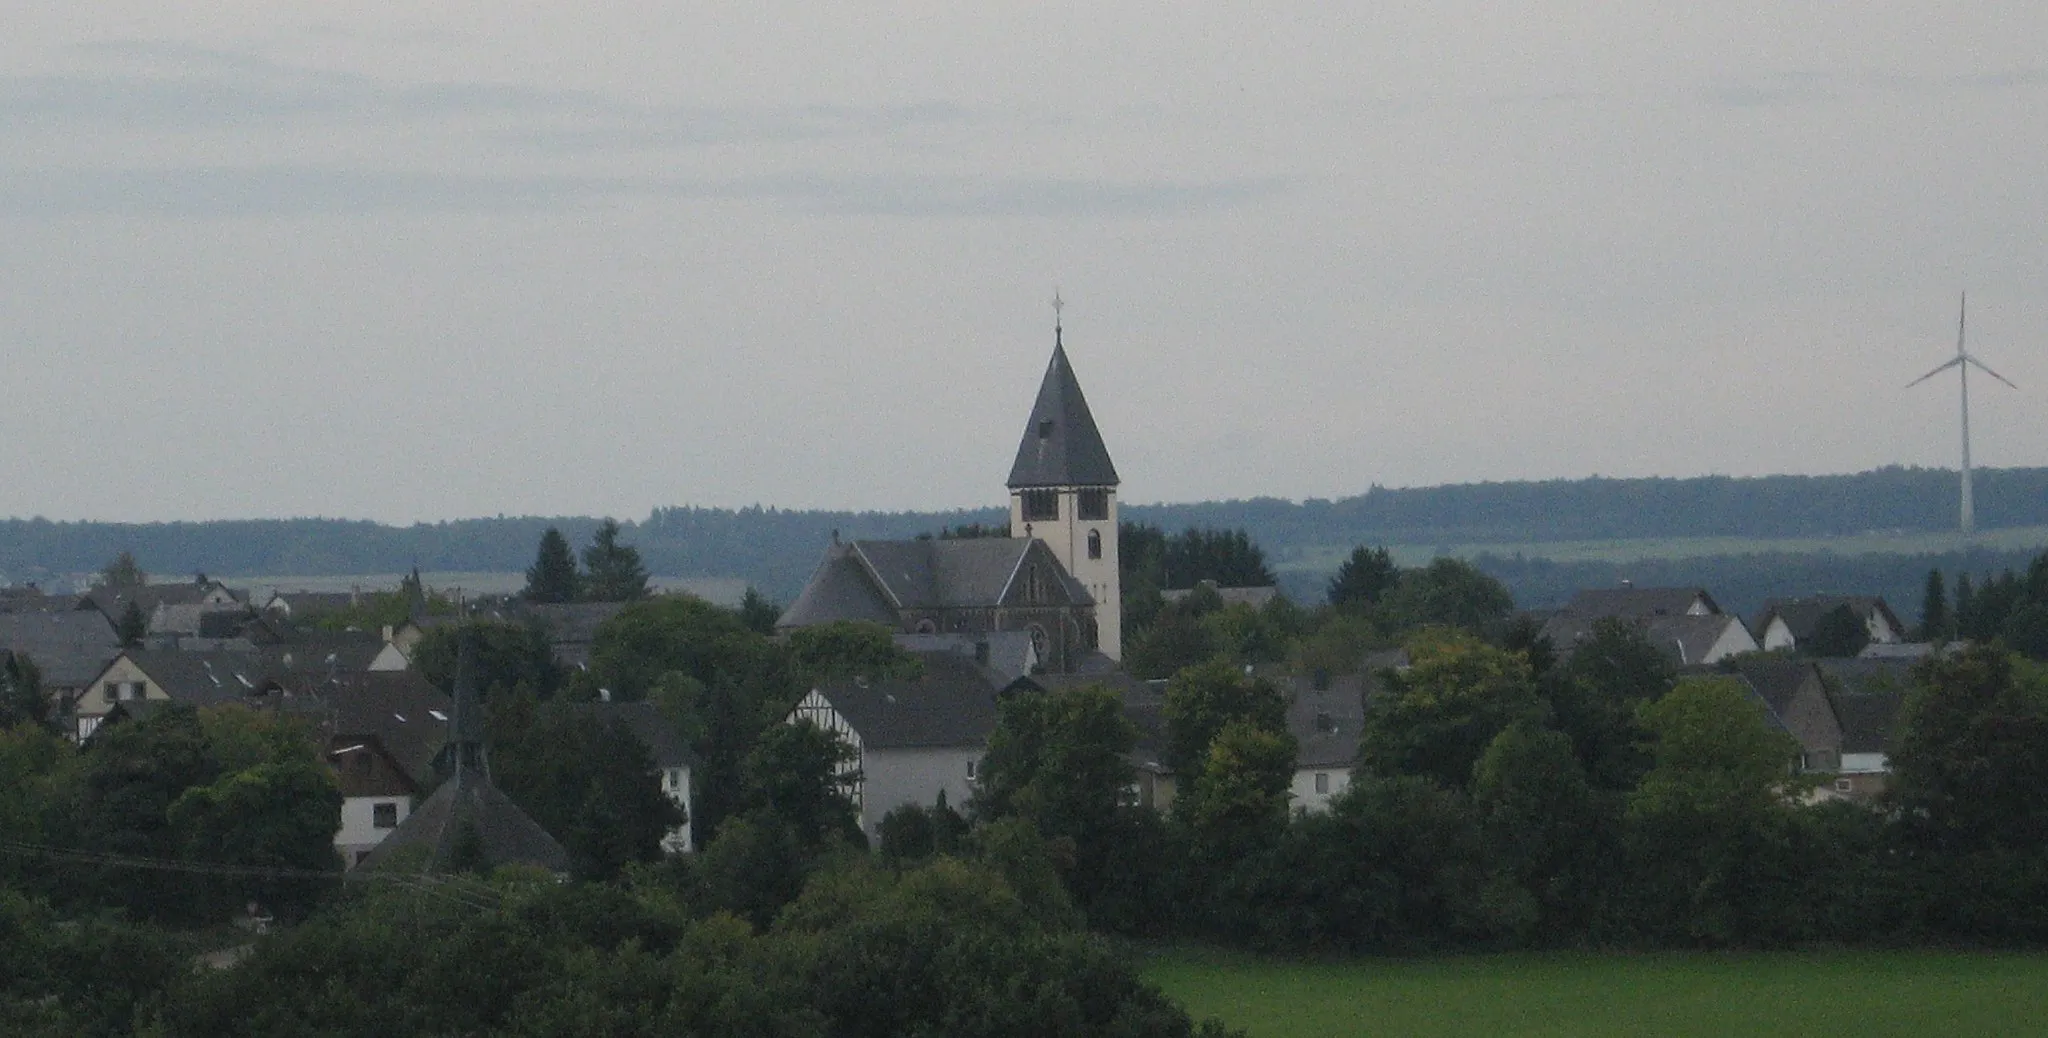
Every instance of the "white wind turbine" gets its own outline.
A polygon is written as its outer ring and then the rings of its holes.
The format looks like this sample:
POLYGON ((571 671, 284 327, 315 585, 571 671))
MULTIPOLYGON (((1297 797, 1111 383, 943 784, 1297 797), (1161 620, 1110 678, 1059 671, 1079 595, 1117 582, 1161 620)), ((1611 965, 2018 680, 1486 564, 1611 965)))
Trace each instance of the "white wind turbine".
POLYGON ((1967 537, 1974 532, 1974 511, 1970 446, 1969 405, 1967 373, 1971 365, 2010 387, 2017 389, 2016 385, 1965 351, 1966 304, 1967 298, 1965 292, 1959 312, 1958 335, 1956 356, 1908 384, 1907 388, 1917 385, 1950 368, 1958 369, 1961 391, 1961 456, 1960 531, 1967 537))

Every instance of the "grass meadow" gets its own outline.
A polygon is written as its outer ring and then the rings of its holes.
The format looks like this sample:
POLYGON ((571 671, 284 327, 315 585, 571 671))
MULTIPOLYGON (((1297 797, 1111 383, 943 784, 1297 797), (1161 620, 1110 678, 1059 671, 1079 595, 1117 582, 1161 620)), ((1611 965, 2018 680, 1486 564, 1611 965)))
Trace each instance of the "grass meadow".
POLYGON ((1412 960, 1370 958, 1292 961, 1213 951, 1176 950, 1158 953, 1146 962, 1144 973, 1199 1018, 1215 1016, 1257 1038, 1323 1038, 1327 1036, 1714 1036, 1851 1036, 1856 1038, 2048 1034, 2048 953, 1981 953, 1938 951, 1852 951, 1763 953, 1547 954, 1481 955, 1412 960))

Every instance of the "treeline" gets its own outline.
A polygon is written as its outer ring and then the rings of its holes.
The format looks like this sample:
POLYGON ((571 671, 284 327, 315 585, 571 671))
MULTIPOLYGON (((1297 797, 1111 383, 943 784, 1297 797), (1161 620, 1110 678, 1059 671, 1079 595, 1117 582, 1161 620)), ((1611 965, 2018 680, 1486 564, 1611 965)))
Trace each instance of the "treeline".
MULTIPOLYGON (((1569 480, 1487 483, 1401 489, 1374 487, 1357 497, 1299 502, 1270 499, 1124 507, 1123 518, 1166 530, 1244 529, 1280 561, 1295 553, 1356 544, 1442 545, 1684 536, 1773 537, 1853 535, 1875 531, 1941 531, 1954 527, 1955 477, 1947 470, 1891 467, 1852 475, 1569 480)), ((407 569, 516 571, 531 563, 533 546, 549 525, 581 543, 599 528, 596 517, 496 517, 399 526, 337 519, 243 520, 190 523, 96 523, 20 519, 0 521, 0 574, 15 581, 92 571, 121 550, 132 550, 152 571, 303 575, 401 572, 407 569)), ((785 602, 800 588, 835 529, 845 538, 905 538, 952 528, 1001 525, 1007 517, 1001 508, 895 513, 752 508, 657 508, 643 521, 622 523, 623 534, 656 575, 740 577, 785 602)), ((1977 517, 1983 529, 2048 524, 2048 468, 1978 470, 1977 517)))
POLYGON ((1974 548, 1969 550, 1905 555, 1772 552, 1619 562, 1571 561, 1484 554, 1472 558, 1473 565, 1507 585, 1520 608, 1539 609, 1560 607, 1577 589, 1620 586, 1625 580, 1642 587, 1699 586, 1709 590, 1723 609, 1749 617, 1769 598, 1806 596, 1821 593, 1882 595, 1906 623, 1915 619, 1928 571, 1982 577, 2007 570, 2026 570, 2035 551, 1974 548))

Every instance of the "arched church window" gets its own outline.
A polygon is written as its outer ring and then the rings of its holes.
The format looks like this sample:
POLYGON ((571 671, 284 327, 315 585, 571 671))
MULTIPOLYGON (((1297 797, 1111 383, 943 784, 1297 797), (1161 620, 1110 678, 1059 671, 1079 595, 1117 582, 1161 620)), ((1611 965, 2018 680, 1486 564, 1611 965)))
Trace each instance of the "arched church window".
POLYGON ((1049 651, 1049 639, 1044 627, 1034 623, 1028 626, 1028 631, 1034 651, 1041 663, 1047 658, 1049 651))
POLYGON ((1098 560, 1102 558, 1102 539, 1100 531, 1092 530, 1088 533, 1087 542, 1087 557, 1092 560, 1098 560))

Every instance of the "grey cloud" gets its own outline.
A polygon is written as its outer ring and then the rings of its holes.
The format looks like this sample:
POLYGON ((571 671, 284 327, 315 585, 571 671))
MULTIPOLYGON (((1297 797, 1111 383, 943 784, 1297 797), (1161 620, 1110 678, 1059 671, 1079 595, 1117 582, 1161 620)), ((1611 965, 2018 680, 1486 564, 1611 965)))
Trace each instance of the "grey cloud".
POLYGON ((863 176, 814 175, 715 179, 538 176, 478 176, 430 172, 367 171, 307 166, 269 166, 213 169, 0 170, 0 211, 28 218, 107 215, 225 218, 338 213, 559 210, 598 198, 628 196, 766 201, 824 214, 921 217, 1032 216, 1162 217, 1226 209, 1285 189, 1282 182, 1261 180, 1202 182, 1116 182, 1018 178, 945 178, 885 175, 863 176))
POLYGON ((537 88, 490 82, 402 84, 353 73, 294 67, 249 54, 150 41, 113 41, 74 48, 114 66, 106 71, 0 78, 0 128, 61 127, 77 122, 160 129, 236 128, 263 122, 405 121, 515 116, 538 125, 512 132, 484 131, 493 139, 552 153, 660 149, 731 142, 887 135, 922 126, 966 125, 984 118, 960 106, 940 101, 863 107, 826 105, 709 107, 637 105, 582 90, 537 88))

